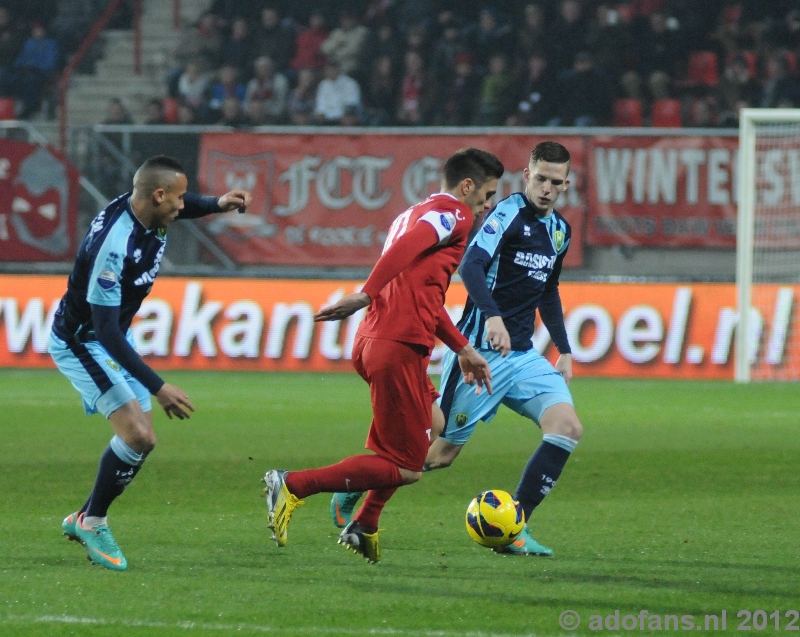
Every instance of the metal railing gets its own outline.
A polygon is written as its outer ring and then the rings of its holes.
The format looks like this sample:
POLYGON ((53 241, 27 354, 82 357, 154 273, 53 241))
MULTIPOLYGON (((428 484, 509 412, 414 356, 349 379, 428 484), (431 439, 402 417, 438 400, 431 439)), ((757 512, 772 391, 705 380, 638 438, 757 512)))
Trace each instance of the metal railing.
MULTIPOLYGON (((67 109, 69 81, 75 69, 83 59, 94 42, 113 16, 121 4, 123 0, 112 0, 98 18, 77 50, 72 56, 62 72, 58 83, 59 105, 59 146, 62 150, 66 150, 68 118, 67 109)), ((141 0, 134 0, 134 18, 133 22, 134 36, 134 53, 133 68, 136 75, 141 74, 141 0)))

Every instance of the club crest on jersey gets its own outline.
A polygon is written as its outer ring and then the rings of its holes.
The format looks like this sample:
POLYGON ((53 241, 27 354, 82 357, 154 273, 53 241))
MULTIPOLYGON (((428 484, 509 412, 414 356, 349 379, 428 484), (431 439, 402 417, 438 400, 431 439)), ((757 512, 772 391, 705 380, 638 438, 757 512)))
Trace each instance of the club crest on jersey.
POLYGON ((115 361, 109 358, 107 358, 107 363, 110 368, 115 371, 120 371, 120 367, 118 363, 115 361))
POLYGON ((467 420, 467 414, 465 413, 458 413, 455 418, 455 422, 457 427, 462 427, 466 424, 467 420))
POLYGON ((98 277, 97 282, 101 288, 105 290, 109 290, 113 288, 117 283, 117 277, 116 273, 110 270, 104 270, 100 272, 98 277))
POLYGON ((498 221, 494 219, 489 219, 483 227, 483 231, 488 234, 495 234, 499 229, 499 225, 498 221))
POLYGON ((560 230, 556 230, 553 237, 556 250, 560 252, 564 245, 565 237, 564 232, 560 230))
POLYGON ((455 225, 455 218, 452 214, 448 213, 441 213, 439 218, 441 224, 444 229, 450 231, 455 225))

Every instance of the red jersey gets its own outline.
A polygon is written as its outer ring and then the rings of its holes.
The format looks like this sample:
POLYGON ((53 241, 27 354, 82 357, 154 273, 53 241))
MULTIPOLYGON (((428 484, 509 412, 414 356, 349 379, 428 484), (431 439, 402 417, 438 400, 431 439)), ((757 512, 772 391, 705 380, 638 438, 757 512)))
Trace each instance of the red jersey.
POLYGON ((395 219, 389 230, 382 254, 362 290, 373 299, 357 332, 366 337, 384 339, 422 345, 432 349, 435 341, 434 336, 439 336, 450 347, 457 350, 467 344, 467 340, 454 328, 444 309, 445 294, 453 274, 461 261, 475 217, 469 207, 448 193, 438 193, 411 207, 395 219))

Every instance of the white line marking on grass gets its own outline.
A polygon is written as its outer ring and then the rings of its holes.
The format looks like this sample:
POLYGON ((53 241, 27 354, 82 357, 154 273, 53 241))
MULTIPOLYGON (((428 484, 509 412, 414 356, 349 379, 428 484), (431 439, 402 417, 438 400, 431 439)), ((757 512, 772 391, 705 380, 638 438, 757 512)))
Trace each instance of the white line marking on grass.
POLYGON ((221 624, 186 621, 172 623, 155 621, 95 618, 64 615, 44 615, 40 616, 6 615, 0 614, 0 624, 5 623, 81 624, 88 625, 113 625, 131 628, 135 627, 158 628, 175 628, 187 630, 224 631, 246 631, 268 633, 286 633, 294 635, 319 635, 332 634, 369 635, 399 637, 407 636, 420 637, 537 637, 533 634, 510 634, 475 631, 461 632, 449 630, 415 630, 384 628, 366 628, 362 629, 319 627, 310 626, 304 627, 277 627, 243 624, 221 624))

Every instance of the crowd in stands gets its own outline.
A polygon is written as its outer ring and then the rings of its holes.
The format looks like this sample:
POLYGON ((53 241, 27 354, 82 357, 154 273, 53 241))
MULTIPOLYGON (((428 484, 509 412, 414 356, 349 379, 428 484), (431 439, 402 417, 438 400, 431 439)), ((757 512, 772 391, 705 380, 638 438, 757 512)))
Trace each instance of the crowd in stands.
MULTIPOLYGON (((54 88, 58 73, 81 44, 97 18, 112 0, 0 0, 0 97, 14 98, 18 103, 16 117, 27 119, 42 108, 42 99, 48 96, 47 113, 51 118, 55 111, 54 88)), ((132 7, 131 0, 121 3, 108 27, 129 28, 131 24, 132 7)), ((93 62, 102 55, 102 46, 95 45, 85 58, 82 70, 91 71, 93 62)))
MULTIPOLYGON (((741 107, 800 107, 800 0, 371 0, 213 0, 199 20, 183 29, 162 103, 148 105, 148 123, 258 125, 465 126, 736 126, 741 107)), ((44 26, 16 22, 0 9, 0 92, 24 77, 23 86, 31 87, 54 69, 40 41, 49 39, 44 26)), ((59 0, 53 15, 61 15, 62 5, 88 5, 108 0, 59 0)), ((61 36, 53 46, 71 46, 61 36)))

